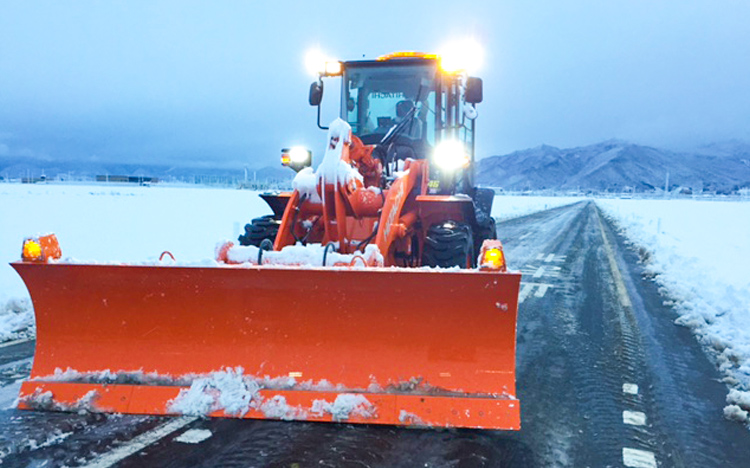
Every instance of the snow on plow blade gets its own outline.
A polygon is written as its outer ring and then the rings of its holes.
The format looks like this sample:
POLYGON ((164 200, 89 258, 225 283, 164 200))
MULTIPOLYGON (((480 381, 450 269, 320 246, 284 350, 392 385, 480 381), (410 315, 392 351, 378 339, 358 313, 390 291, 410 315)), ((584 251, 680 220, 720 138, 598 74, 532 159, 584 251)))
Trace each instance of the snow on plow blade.
POLYGON ((240 267, 196 267, 13 263, 30 291, 37 320, 37 343, 31 378, 22 385, 19 408, 149 414, 203 414, 212 416, 285 419, 402 425, 445 426, 519 430, 520 410, 515 394, 515 347, 517 304, 520 274, 491 272, 382 268, 361 269, 240 267))

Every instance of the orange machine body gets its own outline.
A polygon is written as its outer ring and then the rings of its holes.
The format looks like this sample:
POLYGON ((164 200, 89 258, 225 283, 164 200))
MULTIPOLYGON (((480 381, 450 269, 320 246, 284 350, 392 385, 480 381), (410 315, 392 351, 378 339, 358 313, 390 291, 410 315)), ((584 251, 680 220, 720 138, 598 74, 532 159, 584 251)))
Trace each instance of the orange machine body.
POLYGON ((520 410, 515 389, 515 331, 520 274, 479 271, 441 271, 399 268, 325 268, 129 266, 23 262, 13 264, 31 293, 37 319, 37 347, 30 379, 21 386, 20 408, 75 410, 86 400, 86 410, 152 414, 181 414, 173 405, 197 383, 227 369, 242 377, 248 389, 256 389, 245 410, 229 412, 221 403, 221 387, 206 387, 205 394, 214 399, 206 413, 213 416, 295 419, 320 421, 341 420, 360 423, 510 429, 520 428, 520 410), (333 411, 340 398, 358 403, 350 412, 333 411))

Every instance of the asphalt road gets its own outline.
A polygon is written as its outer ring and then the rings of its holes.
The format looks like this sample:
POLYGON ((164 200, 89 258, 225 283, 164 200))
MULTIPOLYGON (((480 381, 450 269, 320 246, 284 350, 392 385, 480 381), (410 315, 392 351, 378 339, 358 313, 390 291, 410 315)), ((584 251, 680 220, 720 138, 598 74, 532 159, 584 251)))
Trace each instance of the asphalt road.
MULTIPOLYGON (((407 429, 390 427, 316 423, 28 412, 11 409, 0 411, 0 459, 2 466, 94 466, 361 467, 523 467, 546 466, 601 467, 750 467, 750 433, 745 427, 721 417, 727 388, 688 330, 673 324, 676 315, 653 281, 645 275, 637 252, 630 250, 592 202, 583 202, 499 223, 498 230, 512 268, 523 271, 518 327, 517 380, 522 409, 522 430, 518 432, 407 429), (197 444, 178 442, 179 435, 201 429, 211 436, 197 444)), ((11 403, 21 378, 28 375, 33 342, 0 347, 0 403, 11 403)))

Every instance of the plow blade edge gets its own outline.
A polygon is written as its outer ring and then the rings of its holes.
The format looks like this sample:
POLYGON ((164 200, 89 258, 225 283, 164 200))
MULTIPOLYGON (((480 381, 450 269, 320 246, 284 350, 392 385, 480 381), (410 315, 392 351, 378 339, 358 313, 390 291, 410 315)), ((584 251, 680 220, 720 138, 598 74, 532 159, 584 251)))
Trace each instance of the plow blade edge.
POLYGON ((521 274, 469 271, 441 271, 421 269, 245 268, 13 263, 30 291, 36 315, 37 342, 31 378, 22 385, 19 408, 71 411, 101 411, 146 414, 202 414, 214 416, 503 429, 520 429, 520 407, 515 395, 515 357, 517 300, 521 274))

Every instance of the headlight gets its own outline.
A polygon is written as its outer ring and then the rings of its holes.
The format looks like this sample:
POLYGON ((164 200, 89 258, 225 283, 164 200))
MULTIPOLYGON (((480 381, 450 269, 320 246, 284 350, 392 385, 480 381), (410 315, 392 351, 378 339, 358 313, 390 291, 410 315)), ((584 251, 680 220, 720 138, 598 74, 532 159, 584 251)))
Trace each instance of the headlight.
POLYGON ((475 73, 481 67, 483 60, 483 53, 482 48, 476 40, 470 38, 466 38, 445 45, 442 49, 440 54, 441 60, 441 67, 444 72, 453 74, 463 72, 471 74, 475 73))
POLYGON ((294 147, 289 150, 289 156, 292 163, 303 163, 309 160, 311 156, 310 152, 304 148, 297 146, 299 147, 294 147))
POLYGON ((456 140, 445 140, 438 144, 434 151, 433 156, 434 161, 442 170, 453 171, 468 166, 470 159, 465 147, 464 144, 456 140))
POLYGON ((281 162, 283 166, 289 167, 298 172, 305 167, 311 166, 312 162, 312 152, 300 146, 296 146, 288 149, 282 149, 281 162))
POLYGON ((308 72, 314 76, 337 76, 342 74, 343 69, 341 62, 329 57, 319 50, 317 49, 312 49, 307 52, 305 59, 305 64, 308 72))

